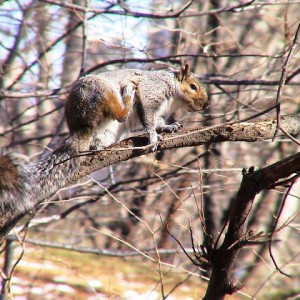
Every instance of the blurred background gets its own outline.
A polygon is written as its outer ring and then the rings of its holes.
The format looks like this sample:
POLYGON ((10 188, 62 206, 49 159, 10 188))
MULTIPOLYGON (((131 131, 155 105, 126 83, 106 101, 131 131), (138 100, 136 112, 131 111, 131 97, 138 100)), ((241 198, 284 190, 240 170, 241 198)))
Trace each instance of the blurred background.
MULTIPOLYGON (((13 147, 14 152, 23 154, 34 162, 59 145, 68 133, 64 117, 64 106, 70 86, 82 75, 123 68, 154 69, 179 68, 181 63, 188 63, 194 73, 203 83, 209 94, 209 107, 201 113, 178 113, 170 117, 191 128, 214 125, 250 117, 274 105, 283 67, 300 19, 299 1, 218 1, 214 0, 174 1, 161 0, 155 1, 30 0, 8 1, 3 0, 0 10, 0 147, 13 147)), ((193 245, 198 249, 204 241, 198 207, 203 199, 206 229, 213 239, 217 238, 225 221, 231 202, 239 187, 243 169, 252 166, 264 167, 298 151, 298 146, 287 138, 278 138, 273 141, 247 142, 226 142, 159 152, 114 165, 84 178, 72 186, 61 190, 20 225, 21 233, 11 235, 7 248, 2 250, 3 269, 14 266, 11 278, 11 291, 16 299, 199 299, 204 295, 209 269, 191 264, 182 247, 194 258, 193 245), (176 237, 177 241, 169 234, 168 230, 176 237)), ((299 284, 300 243, 299 232, 299 185, 295 184, 288 198, 274 238, 273 251, 278 265, 294 277, 289 278, 278 273, 270 259, 267 243, 244 248, 236 263, 235 274, 245 285, 241 292, 227 299, 290 299, 300 293, 299 284)), ((250 229, 267 233, 271 231, 285 192, 283 187, 264 191, 257 196, 250 220, 250 229)), ((287 81, 283 91, 281 109, 281 114, 295 114, 299 112, 300 92, 300 45, 296 46, 287 68, 287 81)), ((259 119, 276 117, 275 109, 262 115, 259 119)))

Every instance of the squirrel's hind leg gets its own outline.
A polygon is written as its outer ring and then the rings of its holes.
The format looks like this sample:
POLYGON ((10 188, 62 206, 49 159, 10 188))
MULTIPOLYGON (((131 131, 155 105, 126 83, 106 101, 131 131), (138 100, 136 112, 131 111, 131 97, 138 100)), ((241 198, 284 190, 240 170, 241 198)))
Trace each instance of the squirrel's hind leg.
MULTIPOLYGON (((129 84, 122 88, 121 87, 121 91, 117 91, 116 89, 112 89, 108 91, 104 100, 99 106, 101 107, 101 110, 105 111, 105 117, 113 120, 117 120, 118 122, 122 122, 126 120, 130 113, 134 100, 135 94, 135 90, 132 84, 129 84)), ((103 120, 100 121, 103 122, 103 120)))
POLYGON ((130 112, 134 102, 135 92, 135 90, 132 84, 128 84, 123 88, 122 92, 122 96, 123 104, 125 105, 120 116, 120 118, 116 119, 120 122, 122 122, 126 120, 129 115, 130 112))

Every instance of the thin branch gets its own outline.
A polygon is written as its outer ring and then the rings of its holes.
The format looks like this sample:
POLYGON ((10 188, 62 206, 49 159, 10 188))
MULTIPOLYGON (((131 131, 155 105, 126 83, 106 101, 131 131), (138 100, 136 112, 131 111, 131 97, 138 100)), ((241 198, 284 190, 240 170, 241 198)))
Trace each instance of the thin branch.
MULTIPOLYGON (((283 88, 286 82, 287 76, 287 71, 289 62, 293 54, 297 41, 300 30, 300 23, 299 21, 298 25, 293 41, 282 69, 282 71, 279 86, 277 91, 276 102, 277 106, 276 110, 277 114, 277 127, 273 137, 275 137, 277 133, 281 128, 281 95, 282 97, 283 88)), ((300 142, 293 138, 283 130, 284 133, 296 143, 300 146, 300 142)))
MULTIPOLYGON (((274 270, 261 284, 257 289, 253 295, 252 296, 254 297, 250 299, 258 299, 257 296, 261 290, 265 287, 268 281, 277 274, 278 271, 276 270, 274 270)), ((300 252, 297 252, 296 254, 287 261, 280 266, 280 268, 282 268, 286 266, 290 263, 294 261, 300 256, 300 252)))
POLYGON ((192 274, 189 274, 185 277, 187 278, 185 278, 174 285, 167 294, 164 299, 166 299, 180 286, 185 283, 191 278, 192 274))
POLYGON ((87 13, 89 9, 90 3, 90 1, 89 0, 85 0, 85 7, 83 21, 83 29, 82 27, 83 32, 83 36, 82 43, 83 43, 82 48, 82 52, 81 67, 79 75, 79 77, 83 76, 85 73, 86 60, 87 54, 88 32, 88 22, 87 13))
POLYGON ((148 13, 136 12, 129 9, 128 8, 121 11, 122 10, 112 10, 105 8, 104 9, 90 8, 87 11, 85 7, 79 5, 71 4, 68 3, 55 0, 41 0, 39 1, 47 3, 60 6, 69 9, 75 9, 79 11, 83 11, 92 12, 96 14, 104 14, 123 15, 141 18, 141 17, 146 18, 161 19, 172 18, 176 18, 178 17, 192 4, 193 0, 188 1, 187 3, 177 10, 176 11, 172 10, 168 10, 163 13, 159 14, 148 13))
MULTIPOLYGON (((160 19, 175 18, 181 17, 182 18, 195 17, 225 13, 238 12, 242 12, 244 8, 251 7, 256 8, 256 6, 252 6, 250 5, 256 1, 254 0, 246 1, 244 3, 211 10, 199 12, 184 13, 189 7, 193 2, 193 0, 190 0, 184 5, 182 7, 175 11, 173 9, 167 10, 162 13, 146 13, 138 12, 131 10, 127 7, 122 6, 123 10, 112 10, 105 8, 104 9, 90 8, 89 11, 98 14, 104 14, 123 15, 140 18, 160 19)), ((75 9, 79 11, 84 11, 85 8, 79 5, 70 4, 63 2, 55 0, 40 0, 40 1, 56 5, 70 9, 75 9)))
POLYGON ((0 133, 0 137, 5 135, 11 132, 15 132, 19 130, 24 126, 28 125, 37 121, 37 119, 40 119, 52 114, 54 112, 59 110, 65 106, 62 104, 43 114, 38 116, 38 117, 27 121, 23 123, 17 125, 17 126, 10 128, 5 131, 0 133))
MULTIPOLYGON (((11 90, 20 80, 24 75, 24 74, 38 63, 39 63, 42 57, 52 50, 54 46, 55 46, 64 39, 72 32, 82 25, 83 23, 84 22, 80 21, 79 22, 69 29, 63 34, 56 39, 50 44, 45 48, 45 50, 38 55, 35 60, 34 60, 28 65, 26 65, 22 71, 17 77, 14 81, 14 82, 10 84, 7 88, 7 90, 11 90)), ((94 18, 97 15, 93 15, 88 18, 89 20, 94 18)), ((2 91, 0 91, 0 99, 2 96, 2 91)))
MULTIPOLYGON (((180 247, 184 253, 192 263, 192 264, 196 266, 201 267, 201 264, 197 262, 197 261, 192 258, 186 250, 181 243, 176 237, 175 235, 171 233, 168 227, 168 226, 163 224, 164 228, 168 233, 177 243, 180 247)), ((194 252, 194 247, 193 250, 194 252)))
MULTIPOLYGON (((62 95, 66 95, 70 92, 71 86, 67 86, 50 90, 50 89, 45 90, 43 89, 28 91, 17 91, 11 90, 11 86, 5 90, 0 88, 0 98, 5 98, 9 99, 14 98, 44 97, 57 97, 62 95)), ((253 86, 257 85, 260 86, 278 86, 279 81, 272 81, 251 79, 247 80, 241 79, 243 80, 212 79, 208 76, 199 78, 203 84, 227 85, 230 86, 234 85, 253 86)), ((138 59, 134 58, 130 59, 125 59, 113 60, 95 66, 86 71, 84 74, 88 74, 93 72, 108 65, 123 63, 137 62, 138 63, 148 63, 160 61, 166 61, 175 63, 180 64, 180 60, 172 60, 172 56, 168 56, 152 59, 138 59)), ((39 61, 37 60, 29 66, 24 69, 22 73, 22 77, 26 71, 39 61)), ((290 82, 285 84, 295 86, 299 86, 300 84, 299 82, 290 82)), ((185 56, 192 57, 192 55, 178 55, 181 57, 185 56)), ((277 103, 273 106, 276 107, 277 103)))
MULTIPOLYGON (((179 254, 177 253, 183 254, 184 252, 178 249, 163 249, 161 248, 157 250, 156 249, 143 249, 138 251, 134 250, 122 250, 102 249, 104 248, 99 249, 95 248, 83 247, 78 246, 67 243, 60 243, 49 241, 45 241, 36 239, 26 238, 24 242, 29 244, 47 248, 60 249, 72 251, 80 253, 84 253, 93 254, 101 256, 116 257, 131 257, 148 255, 152 254, 156 254, 156 250, 161 254, 179 254)), ((14 241, 19 241, 18 237, 14 235, 10 235, 10 239, 14 241)), ((185 251, 192 254, 194 250, 190 248, 186 248, 185 251)))
POLYGON ((300 73, 300 68, 299 68, 297 69, 293 72, 293 73, 288 76, 287 76, 286 80, 286 84, 290 82, 288 81, 290 81, 296 76, 300 73))
POLYGON ((0 79, 0 87, 3 87, 2 80, 4 77, 5 73, 7 68, 12 62, 17 54, 17 50, 20 43, 21 43, 21 39, 24 33, 24 24, 25 24, 27 20, 33 4, 33 2, 32 2, 28 4, 30 5, 24 9, 22 9, 19 4, 20 11, 22 12, 22 20, 15 35, 13 46, 10 48, 9 53, 5 60, 1 62, 2 66, 2 70, 3 74, 1 74, 0 79))
POLYGON ((287 198, 289 195, 292 188, 298 179, 299 178, 299 174, 291 183, 282 201, 276 218, 274 223, 273 228, 271 232, 269 244, 269 253, 272 260, 277 270, 282 274, 286 276, 291 277, 290 275, 286 273, 281 270, 276 262, 276 261, 272 252, 272 245, 273 237, 279 222, 280 217, 283 211, 287 198))

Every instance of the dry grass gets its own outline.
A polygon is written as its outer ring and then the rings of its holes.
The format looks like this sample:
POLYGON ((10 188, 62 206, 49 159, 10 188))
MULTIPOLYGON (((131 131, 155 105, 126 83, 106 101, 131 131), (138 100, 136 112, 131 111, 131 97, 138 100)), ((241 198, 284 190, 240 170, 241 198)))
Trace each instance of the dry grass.
MULTIPOLYGON (((160 279, 158 265, 151 262, 142 260, 137 258, 133 259, 125 259, 99 256, 68 251, 50 249, 35 247, 26 248, 26 252, 14 275, 15 277, 20 279, 15 284, 13 280, 12 288, 15 290, 14 286, 18 285, 21 280, 24 284, 24 289, 29 297, 28 299, 40 299, 38 295, 34 295, 35 288, 42 288, 50 284, 57 285, 65 285, 74 289, 74 293, 67 292, 63 293, 60 289, 58 294, 55 289, 51 292, 57 297, 52 299, 74 299, 75 295, 77 300, 84 299, 133 299, 127 295, 141 294, 145 294, 144 299, 162 299, 160 279)), ((173 299, 199 299, 204 294, 206 283, 193 276, 175 290, 172 294, 173 299)), ((187 274, 175 268, 163 267, 162 272, 164 289, 166 294, 178 283, 185 279, 187 274)))

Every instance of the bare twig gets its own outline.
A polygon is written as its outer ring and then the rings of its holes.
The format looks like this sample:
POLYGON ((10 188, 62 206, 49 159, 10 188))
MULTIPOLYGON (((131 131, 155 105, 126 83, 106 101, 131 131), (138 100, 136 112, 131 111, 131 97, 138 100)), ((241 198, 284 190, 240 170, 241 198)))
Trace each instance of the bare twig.
POLYGON ((85 74, 86 58, 87 53, 88 33, 88 22, 87 13, 89 9, 90 4, 90 0, 85 0, 85 7, 83 19, 83 35, 82 44, 83 42, 82 49, 82 54, 81 67, 79 75, 79 77, 83 76, 85 74))
MULTIPOLYGON (((189 259, 192 263, 192 264, 196 266, 201 267, 202 264, 201 264, 192 258, 186 250, 181 243, 176 237, 173 233, 171 233, 167 225, 164 225, 165 230, 169 233, 171 237, 175 240, 180 247, 184 253, 189 259)), ((194 247, 193 249, 193 253, 195 251, 194 247)))
MULTIPOLYGON (((277 274, 278 274, 278 270, 276 269, 265 279, 257 289, 253 295, 253 298, 251 299, 257 299, 256 297, 262 289, 267 283, 270 279, 271 278, 277 274)), ((297 252, 296 254, 287 261, 280 266, 279 268, 281 269, 286 266, 300 256, 300 252, 297 252)))
MULTIPOLYGON (((12 90, 12 89, 21 79, 26 73, 29 70, 33 68, 36 64, 40 62, 40 61, 44 56, 46 54, 53 49, 53 47, 59 43, 64 39, 72 32, 82 25, 83 21, 80 21, 56 39, 49 45, 45 48, 45 50, 38 55, 30 64, 26 65, 22 71, 11 84, 7 87, 7 91, 12 90)), ((94 18, 97 15, 95 14, 88 18, 89 20, 94 18)), ((2 96, 2 91, 0 91, 0 99, 2 96)))
POLYGON ((276 261, 272 252, 272 245, 273 237, 277 227, 281 215, 287 199, 294 184, 295 184, 299 177, 299 174, 291 183, 281 203, 277 216, 276 216, 272 231, 271 230, 269 245, 269 253, 272 260, 277 270, 282 274, 286 276, 291 277, 290 275, 282 271, 279 267, 276 261))
POLYGON ((279 130, 282 130, 283 132, 286 136, 293 140, 293 141, 299 145, 300 145, 300 142, 298 141, 289 134, 283 129, 282 129, 281 122, 281 98, 283 90, 283 88, 286 82, 287 76, 287 71, 289 62, 293 54, 293 52, 296 46, 298 37, 300 30, 300 23, 298 23, 298 27, 297 27, 293 41, 282 69, 282 71, 278 89, 277 91, 276 102, 277 106, 276 110, 277 114, 277 126, 276 130, 274 134, 274 139, 279 130))
POLYGON ((17 124, 19 125, 8 129, 5 131, 0 133, 0 136, 3 136, 11 132, 15 132, 21 129, 22 127, 35 122, 38 120, 36 119, 40 119, 52 114, 52 113, 61 109, 65 106, 63 105, 59 105, 53 109, 39 116, 37 117, 39 118, 32 119, 21 124, 17 124))
POLYGON ((166 294, 164 299, 166 299, 180 286, 185 283, 191 278, 192 274, 188 274, 185 278, 174 285, 167 294, 166 294))
POLYGON ((79 5, 71 4, 68 3, 55 0, 41 0, 39 1, 51 4, 56 5, 70 9, 75 9, 79 11, 85 11, 92 12, 98 14, 106 14, 121 15, 125 15, 135 17, 140 17, 157 19, 172 18, 176 18, 178 17, 192 4, 193 0, 188 1, 187 3, 177 10, 176 11, 172 10, 168 10, 165 12, 160 14, 148 13, 137 12, 133 11, 128 8, 128 6, 125 10, 123 5, 123 10, 111 10, 109 6, 109 8, 100 9, 94 8, 89 8, 87 11, 85 7, 79 5))

